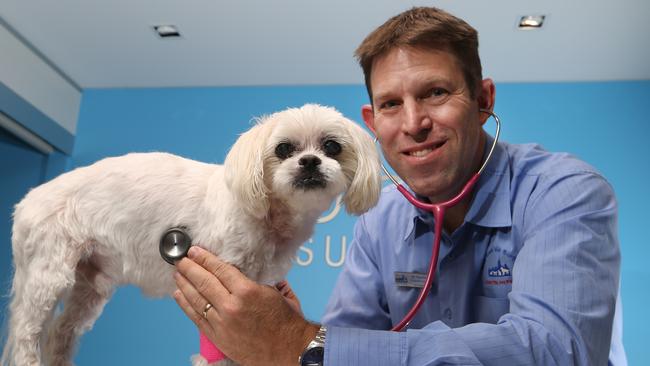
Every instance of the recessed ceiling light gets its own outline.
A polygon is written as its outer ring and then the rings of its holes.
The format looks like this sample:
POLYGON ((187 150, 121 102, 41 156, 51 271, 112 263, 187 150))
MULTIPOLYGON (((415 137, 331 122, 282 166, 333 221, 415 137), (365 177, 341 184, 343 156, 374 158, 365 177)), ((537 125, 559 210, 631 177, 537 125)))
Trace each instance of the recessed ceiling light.
POLYGON ((159 37, 164 38, 171 38, 180 37, 180 34, 176 26, 172 25, 156 25, 154 26, 153 27, 154 31, 158 34, 159 37))
POLYGON ((522 16, 518 24, 518 28, 524 30, 533 29, 537 29, 541 28, 544 22, 545 15, 530 15, 526 16, 522 16))

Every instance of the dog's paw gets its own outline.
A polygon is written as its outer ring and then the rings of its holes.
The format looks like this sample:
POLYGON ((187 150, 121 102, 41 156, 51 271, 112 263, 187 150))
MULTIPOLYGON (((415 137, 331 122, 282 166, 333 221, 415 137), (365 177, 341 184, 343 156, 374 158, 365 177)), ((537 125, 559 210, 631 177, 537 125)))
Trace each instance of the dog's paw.
POLYGON ((208 366, 209 364, 206 359, 199 354, 198 354, 191 356, 192 366, 208 366))
POLYGON ((192 356, 191 361, 192 359, 192 366, 237 366, 237 364, 232 361, 228 359, 224 359, 213 363, 208 363, 208 362, 204 357, 199 354, 195 354, 197 355, 192 356))

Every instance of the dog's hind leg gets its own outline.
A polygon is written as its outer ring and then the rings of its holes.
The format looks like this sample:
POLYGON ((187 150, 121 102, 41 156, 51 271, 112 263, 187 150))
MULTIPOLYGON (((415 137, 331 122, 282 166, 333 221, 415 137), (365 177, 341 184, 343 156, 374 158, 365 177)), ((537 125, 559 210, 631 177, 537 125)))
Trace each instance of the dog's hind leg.
POLYGON ((71 366, 74 353, 78 338, 84 333, 92 328, 93 324, 100 315, 104 306, 112 294, 115 285, 111 278, 98 270, 91 260, 80 262, 76 270, 75 283, 72 289, 63 300, 63 312, 56 317, 47 337, 46 346, 44 352, 44 357, 48 366, 71 366))
POLYGON ((24 267, 17 267, 14 279, 13 296, 10 306, 10 328, 6 348, 3 352, 3 361, 9 365, 22 366, 41 366, 41 341, 45 327, 51 318, 57 303, 64 291, 72 287, 74 280, 74 269, 78 256, 66 252, 64 255, 47 258, 35 258, 24 267))

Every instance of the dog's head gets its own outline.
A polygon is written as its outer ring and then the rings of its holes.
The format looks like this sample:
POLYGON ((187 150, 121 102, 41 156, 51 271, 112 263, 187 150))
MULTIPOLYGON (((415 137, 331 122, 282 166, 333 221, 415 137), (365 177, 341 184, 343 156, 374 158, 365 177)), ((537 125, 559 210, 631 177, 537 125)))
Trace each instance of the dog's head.
POLYGON ((376 204, 380 191, 380 168, 378 154, 371 137, 358 125, 346 118, 333 108, 312 104, 308 104, 300 108, 291 108, 260 119, 254 127, 242 135, 233 146, 226 158, 225 165, 226 183, 231 191, 250 213, 260 218, 267 214, 272 199, 278 199, 299 210, 326 210, 330 204, 339 194, 344 193, 343 201, 349 214, 361 214, 376 204))

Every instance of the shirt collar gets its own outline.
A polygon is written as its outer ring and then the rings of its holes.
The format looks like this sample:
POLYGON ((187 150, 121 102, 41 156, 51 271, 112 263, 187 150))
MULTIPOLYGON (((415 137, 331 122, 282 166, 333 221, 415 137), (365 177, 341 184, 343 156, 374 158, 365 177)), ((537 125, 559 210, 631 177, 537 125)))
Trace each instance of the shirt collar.
MULTIPOLYGON (((511 172, 509 159, 505 144, 499 142, 496 144, 493 155, 478 181, 472 203, 464 221, 470 222, 476 225, 487 227, 510 227, 512 224, 510 201, 510 192, 511 172)), ((484 157, 485 159, 494 140, 493 136, 487 135, 484 157)))
MULTIPOLYGON (((480 226, 489 227, 510 227, 512 224, 510 202, 510 172, 508 155, 504 145, 499 142, 495 147, 492 157, 483 171, 474 188, 474 198, 464 221, 480 226)), ((408 221, 408 226, 405 232, 405 240, 410 237, 415 238, 430 230, 429 227, 433 225, 433 216, 431 212, 419 209, 413 206, 413 219, 408 221)), ((484 153, 484 158, 487 156, 494 140, 488 133, 484 153)))

